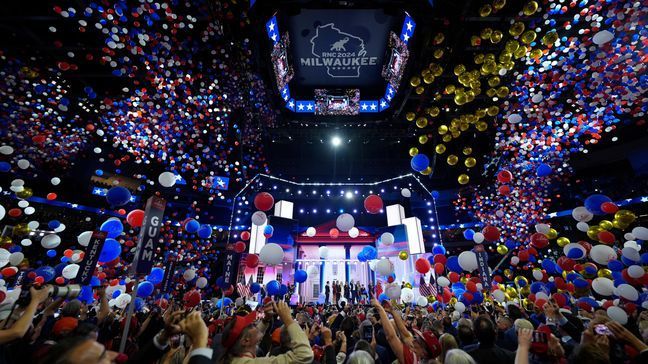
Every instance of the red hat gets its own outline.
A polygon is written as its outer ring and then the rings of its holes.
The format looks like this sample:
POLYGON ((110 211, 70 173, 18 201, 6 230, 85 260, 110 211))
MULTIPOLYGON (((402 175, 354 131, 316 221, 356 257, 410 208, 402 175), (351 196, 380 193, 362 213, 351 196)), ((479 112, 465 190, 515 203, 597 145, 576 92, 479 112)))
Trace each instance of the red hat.
POLYGON ((68 333, 76 329, 78 325, 78 319, 71 317, 61 317, 54 325, 52 331, 55 336, 60 336, 68 333))
POLYGON ((438 356, 442 353, 442 349, 440 343, 437 338, 433 333, 428 331, 424 332, 417 330, 413 330, 416 336, 424 341, 426 345, 427 350, 431 355, 432 359, 438 356))
POLYGON ((229 348, 233 346, 237 342, 241 335, 243 330, 247 327, 252 324, 256 321, 256 311, 244 316, 237 316, 234 318, 235 322, 234 326, 227 337, 223 336, 222 343, 223 347, 229 348))

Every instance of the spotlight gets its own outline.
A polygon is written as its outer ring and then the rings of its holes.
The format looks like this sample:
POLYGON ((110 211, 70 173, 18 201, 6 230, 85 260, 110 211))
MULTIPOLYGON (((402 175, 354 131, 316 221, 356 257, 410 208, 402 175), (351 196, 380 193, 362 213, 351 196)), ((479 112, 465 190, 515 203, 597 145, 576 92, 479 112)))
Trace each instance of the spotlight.
POLYGON ((347 191, 345 194, 346 199, 352 199, 353 197, 353 193, 351 191, 347 191))
POLYGON ((333 147, 337 147, 341 145, 342 141, 340 137, 338 136, 333 136, 331 140, 331 143, 333 147))

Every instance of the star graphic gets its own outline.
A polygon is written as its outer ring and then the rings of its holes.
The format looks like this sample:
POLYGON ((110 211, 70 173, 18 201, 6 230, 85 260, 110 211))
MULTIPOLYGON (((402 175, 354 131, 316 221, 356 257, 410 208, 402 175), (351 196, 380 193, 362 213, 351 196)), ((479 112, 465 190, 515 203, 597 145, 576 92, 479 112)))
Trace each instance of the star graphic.
POLYGON ((368 108, 366 103, 363 103, 361 107, 363 111, 364 110, 367 110, 368 108))
POLYGON ((308 105, 307 103, 307 108, 308 110, 312 110, 313 109, 313 105, 309 103, 308 105))
POLYGON ((409 40, 410 36, 406 33, 402 35, 404 36, 403 37, 406 42, 409 40))
POLYGON ((271 21, 269 26, 269 30, 272 31, 274 31, 275 25, 276 24, 272 21, 271 21))
POLYGON ((412 31, 413 25, 411 22, 412 21, 408 21, 406 25, 407 27, 407 31, 412 31))
POLYGON ((641 200, 641 202, 648 202, 648 197, 642 197, 641 200))
POLYGON ((373 110, 376 110, 377 106, 375 103, 371 103, 370 107, 372 111, 373 110))
POLYGON ((387 105, 388 104, 384 101, 382 101, 380 105, 382 106, 380 107, 386 107, 387 105))
POLYGON ((392 98, 391 94, 388 94, 386 97, 387 100, 390 101, 392 100, 392 98))
POLYGON ((294 107, 294 102, 292 101, 291 100, 288 104, 290 108, 294 107))
POLYGON ((277 37, 277 35, 273 33, 271 37, 272 40, 275 41, 276 41, 277 37))
POLYGON ((300 110, 304 110, 304 105, 300 103, 299 105, 298 103, 298 109, 300 110))
POLYGON ((222 179, 218 178, 217 181, 217 183, 221 188, 225 186, 225 182, 222 179))

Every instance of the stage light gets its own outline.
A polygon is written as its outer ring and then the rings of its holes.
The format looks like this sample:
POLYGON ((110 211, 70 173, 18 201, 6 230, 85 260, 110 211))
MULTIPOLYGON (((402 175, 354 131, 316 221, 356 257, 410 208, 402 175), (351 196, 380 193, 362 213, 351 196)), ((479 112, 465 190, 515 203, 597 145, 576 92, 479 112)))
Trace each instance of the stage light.
POLYGON ((333 136, 331 140, 331 145, 332 143, 333 147, 337 147, 341 145, 342 141, 340 137, 338 136, 333 136))
POLYGON ((326 209, 326 213, 330 213, 331 210, 330 209, 326 209))
POLYGON ((353 197, 353 193, 351 191, 347 191, 345 194, 346 199, 352 199, 353 197))
POLYGON ((318 192, 315 190, 313 190, 312 193, 314 195, 318 192))

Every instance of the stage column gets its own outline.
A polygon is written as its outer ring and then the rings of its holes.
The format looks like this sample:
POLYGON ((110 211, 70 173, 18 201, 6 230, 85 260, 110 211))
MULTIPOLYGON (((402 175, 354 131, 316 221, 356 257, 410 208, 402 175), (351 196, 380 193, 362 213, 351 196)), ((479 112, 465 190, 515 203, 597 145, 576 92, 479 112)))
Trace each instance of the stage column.
MULTIPOLYGON (((346 260, 345 265, 345 275, 347 284, 348 284, 350 277, 350 271, 349 266, 350 262, 346 260)), ((350 259, 350 244, 346 244, 344 245, 345 251, 345 259, 348 260, 350 259)))

